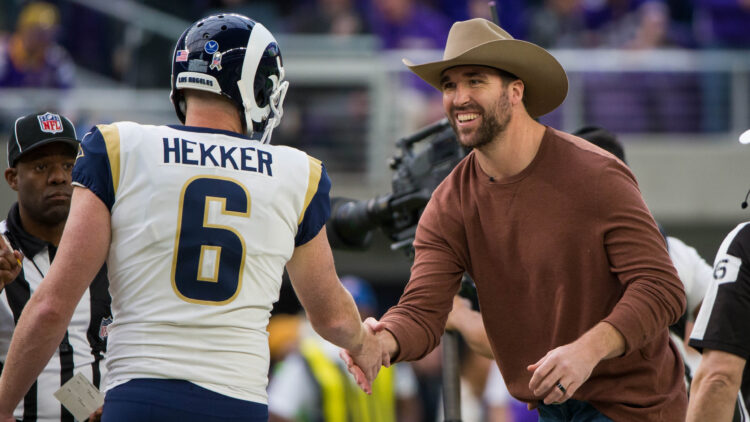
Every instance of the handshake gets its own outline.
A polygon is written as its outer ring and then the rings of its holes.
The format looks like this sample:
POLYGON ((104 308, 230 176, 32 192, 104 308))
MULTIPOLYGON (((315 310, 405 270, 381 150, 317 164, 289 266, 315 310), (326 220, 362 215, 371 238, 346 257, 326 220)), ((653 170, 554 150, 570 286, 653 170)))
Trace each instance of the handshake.
POLYGON ((391 359, 398 351, 398 343, 392 334, 386 330, 384 324, 373 318, 367 318, 363 323, 364 338, 357 349, 343 350, 338 354, 346 364, 348 370, 352 375, 360 388, 367 394, 372 394, 372 385, 382 365, 389 368, 391 359))

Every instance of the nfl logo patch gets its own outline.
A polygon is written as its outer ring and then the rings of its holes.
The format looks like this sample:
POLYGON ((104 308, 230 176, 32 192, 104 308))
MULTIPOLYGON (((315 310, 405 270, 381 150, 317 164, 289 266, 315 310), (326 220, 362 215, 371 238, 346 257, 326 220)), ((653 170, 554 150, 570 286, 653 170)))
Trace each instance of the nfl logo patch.
POLYGON ((99 334, 100 339, 104 340, 104 339, 108 337, 108 327, 113 321, 112 317, 106 317, 101 320, 99 334))
POLYGON ((176 62, 185 62, 188 60, 188 56, 189 54, 188 50, 177 50, 175 58, 176 62))
POLYGON ((63 131, 62 123, 61 119, 59 115, 50 113, 49 112, 45 114, 37 116, 40 125, 41 131, 52 134, 59 133, 63 131))

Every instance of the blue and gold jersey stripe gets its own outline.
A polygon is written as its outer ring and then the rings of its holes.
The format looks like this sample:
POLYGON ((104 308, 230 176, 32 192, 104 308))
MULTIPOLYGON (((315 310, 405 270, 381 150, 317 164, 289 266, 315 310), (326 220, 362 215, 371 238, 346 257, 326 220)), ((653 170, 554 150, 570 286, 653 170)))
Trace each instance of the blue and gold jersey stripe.
POLYGON ((318 189, 318 186, 320 181, 322 169, 322 165, 321 161, 312 157, 308 156, 309 162, 309 176, 308 185, 305 197, 303 208, 297 224, 301 224, 303 220, 308 207, 318 189))
POLYGON ((324 166, 319 160, 308 156, 309 164, 309 171, 308 184, 303 205, 298 222, 298 227, 297 234, 295 238, 295 246, 299 246, 306 243, 318 234, 330 216, 330 199, 329 195, 331 183, 324 166))
POLYGON ((105 142, 110 168, 114 193, 116 194, 118 189, 120 173, 120 137, 118 128, 114 125, 97 125, 98 128, 105 142))
POLYGON ((120 142, 119 129, 114 125, 98 125, 83 137, 73 170, 72 178, 75 185, 83 186, 89 189, 98 196, 111 212, 115 200, 115 194, 119 184, 120 174, 120 142))

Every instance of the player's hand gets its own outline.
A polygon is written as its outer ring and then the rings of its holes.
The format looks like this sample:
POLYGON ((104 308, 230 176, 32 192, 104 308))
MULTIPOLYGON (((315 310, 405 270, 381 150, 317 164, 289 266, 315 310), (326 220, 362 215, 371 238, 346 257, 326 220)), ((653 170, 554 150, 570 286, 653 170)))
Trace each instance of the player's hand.
POLYGON ((364 320, 364 324, 370 328, 376 333, 379 333, 385 329, 385 324, 384 324, 376 319, 371 317, 369 317, 364 320))
POLYGON ((391 336, 385 329, 385 325, 374 318, 369 317, 364 320, 364 325, 368 327, 375 333, 376 337, 380 340, 381 352, 381 358, 382 366, 390 367, 391 352, 387 346, 387 337, 391 336))
POLYGON ((455 295, 453 301, 453 307, 451 311, 448 316, 445 329, 448 330, 459 331, 459 327, 463 318, 469 313, 473 311, 471 303, 468 299, 455 295))
POLYGON ((0 236, 0 292, 8 284, 14 281, 21 271, 22 267, 23 254, 19 251, 14 251, 5 240, 4 236, 0 236))
POLYGON ((385 325, 374 318, 370 317, 365 319, 364 324, 374 331, 376 337, 380 340, 381 350, 381 356, 382 366, 390 367, 391 354, 391 350, 387 347, 386 337, 390 337, 392 335, 385 330, 385 325))
POLYGON ((379 331, 383 330, 382 324, 369 317, 363 324, 363 328, 366 332, 365 339, 362 346, 359 350, 342 350, 339 355, 345 362, 350 373, 354 376, 355 380, 362 390, 369 394, 372 392, 371 385, 375 379, 379 371, 381 366, 390 366, 390 355, 379 338, 375 329, 379 331))
POLYGON ((589 377, 599 360, 593 352, 579 343, 575 342, 554 349, 549 352, 537 362, 527 367, 528 370, 533 372, 529 387, 533 394, 543 400, 545 404, 562 403, 572 397, 577 390, 589 377))

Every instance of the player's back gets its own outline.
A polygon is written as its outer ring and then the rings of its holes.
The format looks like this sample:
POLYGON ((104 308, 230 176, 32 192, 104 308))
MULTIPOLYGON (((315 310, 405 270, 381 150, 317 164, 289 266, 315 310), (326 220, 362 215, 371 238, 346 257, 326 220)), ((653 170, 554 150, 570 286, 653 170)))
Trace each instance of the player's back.
POLYGON ((134 378, 182 378, 229 396, 266 404, 268 353, 266 325, 273 304, 278 298, 283 269, 296 247, 314 236, 325 221, 329 183, 321 164, 300 151, 286 147, 261 144, 234 133, 204 128, 151 126, 122 122, 111 125, 101 125, 84 138, 74 173, 74 181, 94 191, 111 210, 112 236, 108 263, 114 322, 110 326, 108 353, 108 388, 134 378))

